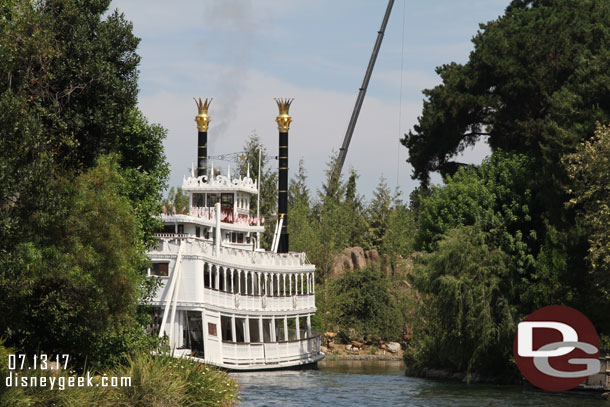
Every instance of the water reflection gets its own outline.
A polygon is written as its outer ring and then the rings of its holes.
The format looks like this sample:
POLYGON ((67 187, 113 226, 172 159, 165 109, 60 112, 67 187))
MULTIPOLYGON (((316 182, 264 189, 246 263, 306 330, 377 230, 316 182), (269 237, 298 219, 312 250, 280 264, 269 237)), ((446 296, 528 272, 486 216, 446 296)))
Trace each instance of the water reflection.
POLYGON ((606 402, 596 399, 560 396, 535 392, 524 392, 522 387, 512 386, 468 385, 457 382, 442 382, 408 377, 404 375, 404 367, 401 362, 351 361, 321 362, 319 370, 240 373, 234 374, 241 387, 242 405, 248 407, 261 406, 316 406, 325 405, 333 407, 354 406, 463 407, 469 407, 574 406, 608 406, 606 402))

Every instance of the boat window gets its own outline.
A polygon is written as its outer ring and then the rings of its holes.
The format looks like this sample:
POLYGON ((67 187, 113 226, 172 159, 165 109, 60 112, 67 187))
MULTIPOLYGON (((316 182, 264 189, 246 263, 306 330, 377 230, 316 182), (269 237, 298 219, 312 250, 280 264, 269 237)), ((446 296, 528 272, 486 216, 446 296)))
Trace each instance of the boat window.
POLYGON ((177 229, 177 233, 180 233, 178 234, 184 233, 184 225, 182 224, 178 224, 177 227, 178 225, 177 229))
POLYGON ((217 336, 217 329, 216 324, 210 323, 208 323, 208 334, 211 336, 217 336))
POLYGON ((222 208, 225 209, 233 209, 234 197, 235 196, 231 193, 227 194, 222 194, 221 196, 221 200, 222 208))
POLYGON ((194 193, 192 196, 193 206, 196 207, 204 207, 205 205, 205 195, 201 193, 194 193))
POLYGON ((243 243, 243 233, 238 233, 237 236, 237 243, 243 243))
POLYGON ((219 200, 218 195, 216 194, 207 194, 207 206, 210 207, 214 207, 214 206, 219 200))
POLYGON ((163 229, 163 233, 171 233, 171 234, 175 233, 175 225, 164 225, 163 229))
POLYGON ((168 276, 169 264, 170 263, 164 262, 162 263, 153 263, 152 266, 151 275, 155 276, 166 277, 168 276))
POLYGON ((204 272, 204 288, 211 288, 210 275, 209 265, 207 264, 205 264, 203 274, 204 272))
POLYGON ((201 229, 200 227, 196 227, 195 230, 196 237, 200 237, 201 235, 201 229))

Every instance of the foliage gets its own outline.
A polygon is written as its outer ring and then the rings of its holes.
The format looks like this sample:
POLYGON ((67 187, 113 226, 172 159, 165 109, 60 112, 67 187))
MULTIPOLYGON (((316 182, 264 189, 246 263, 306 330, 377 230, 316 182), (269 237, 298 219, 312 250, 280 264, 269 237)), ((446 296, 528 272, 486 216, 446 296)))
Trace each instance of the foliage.
POLYGON ((353 330, 353 339, 365 337, 380 337, 387 340, 398 340, 405 321, 398 299, 392 292, 390 279, 381 272, 379 268, 368 267, 360 270, 348 271, 339 277, 327 280, 322 293, 325 313, 324 318, 328 327, 344 331, 353 330))
POLYGON ((498 152, 483 161, 480 166, 461 169, 454 175, 446 177, 444 186, 432 186, 428 196, 422 198, 418 215, 419 228, 415 241, 416 249, 430 251, 435 249, 437 241, 449 230, 461 225, 473 225, 477 222, 488 226, 506 246, 511 252, 520 248, 524 239, 531 244, 535 244, 535 238, 530 231, 534 225, 531 212, 535 204, 527 183, 532 170, 532 160, 527 156, 498 152))
MULTIPOLYGON (((572 181, 572 186, 568 191, 571 197, 567 205, 576 209, 577 213, 577 222, 587 235, 588 244, 587 265, 590 270, 589 276, 596 284, 588 288, 589 295, 593 294, 598 301, 598 305, 610 303, 610 233, 610 174, 608 170, 610 166, 610 128, 606 126, 598 126, 595 136, 590 140, 582 143, 575 153, 565 157, 564 162, 568 174, 572 181)), ((600 315, 600 322, 606 319, 600 315)))
POLYGON ((15 0, 8 2, 2 10, 0 37, 0 68, 3 93, 22 98, 22 114, 30 114, 40 121, 45 130, 43 136, 46 142, 38 144, 38 152, 52 152, 55 159, 71 167, 89 167, 94 165, 97 156, 115 151, 122 143, 123 127, 130 107, 136 105, 137 91, 137 66, 140 59, 135 50, 139 41, 131 32, 132 25, 116 11, 101 20, 111 1, 45 1, 35 2, 15 0))
POLYGON ((573 187, 569 191, 573 197, 569 202, 569 206, 577 206, 580 210, 580 219, 586 226, 590 232, 589 242, 590 246, 589 253, 589 260, 594 270, 599 270, 601 274, 610 274, 610 236, 608 232, 610 225, 610 174, 610 128, 606 126, 599 126, 593 139, 585 142, 580 145, 576 153, 570 155, 564 160, 569 175, 573 181, 573 187))
POLYGON ((177 359, 167 355, 160 355, 152 356, 146 352, 130 360, 128 364, 110 372, 114 375, 132 377, 132 387, 112 389, 106 399, 110 405, 141 406, 155 406, 178 405, 187 407, 204 406, 229 406, 234 405, 238 398, 238 387, 234 380, 226 373, 212 366, 206 365, 196 361, 185 359, 177 359))
MULTIPOLYGON (((178 359, 165 355, 152 356, 148 351, 131 356, 124 364, 99 372, 87 371, 93 378, 93 387, 68 387, 66 384, 64 390, 57 389, 59 379, 66 382, 74 373, 70 371, 28 370, 28 374, 38 378, 54 374, 56 386, 52 391, 49 387, 1 387, 0 392, 0 402, 2 406, 11 407, 33 406, 46 407, 78 407, 82 406, 113 407, 119 406, 123 407, 204 406, 233 406, 239 401, 237 384, 228 374, 214 367, 190 360, 178 359), (131 377, 131 386, 121 387, 100 387, 101 376, 114 377, 131 377)), ((0 345, 0 355, 5 356, 11 351, 0 345)), ((3 382, 9 371, 3 365, 1 374, 3 382)))
MULTIPOLYGON (((2 297, 2 307, 5 311, 0 320, 10 341, 26 352, 44 351, 69 353, 74 360, 83 363, 86 359, 92 367, 123 360, 127 352, 145 338, 144 330, 137 323, 135 314, 137 301, 144 294, 140 289, 148 262, 138 232, 139 224, 128 199, 119 194, 122 182, 116 160, 107 157, 102 159, 97 167, 82 174, 74 180, 62 179, 55 180, 51 189, 60 200, 54 220, 35 240, 18 244, 15 248, 11 274, 5 273, 0 276, 0 291, 12 293, 11 297, 2 297)), ((31 213, 34 218, 47 216, 43 211, 31 213)))
MULTIPOLYGON (((569 0, 547 1, 513 0, 503 15, 496 20, 483 24, 473 39, 474 49, 465 65, 450 63, 436 69, 443 83, 425 91, 423 113, 414 129, 401 141, 409 150, 409 162, 413 165, 415 177, 427 182, 430 171, 453 172, 457 164, 450 161, 455 155, 484 136, 493 150, 533 154, 544 169, 540 177, 548 186, 545 192, 550 193, 561 181, 560 157, 575 147, 577 143, 592 136, 595 121, 609 122, 610 116, 610 47, 610 4, 602 0, 579 1, 569 0)), ((549 193, 547 204, 557 196, 549 193)))
MULTIPOLYGON (((153 233, 160 229, 161 223, 155 215, 160 213, 161 209, 159 203, 161 192, 166 186, 166 181, 169 174, 169 168, 163 148, 163 142, 168 132, 158 124, 151 124, 136 107, 131 107, 127 112, 119 143, 118 153, 123 185, 120 192, 129 199, 141 226, 140 238, 148 245, 154 243, 153 233)), ((181 209, 185 204, 188 210, 188 198, 180 207, 181 209)))
POLYGON ((176 213, 188 213, 189 207, 189 199, 188 195, 184 193, 181 187, 173 188, 175 187, 170 187, 167 198, 162 201, 163 206, 165 211, 172 214, 175 210, 176 213))
MULTIPOLYGON (((275 222, 277 215, 277 199, 278 195, 277 188, 278 178, 276 170, 270 164, 270 158, 267 151, 256 133, 252 133, 246 142, 243 149, 246 159, 240 164, 240 170, 243 176, 245 176, 249 167, 250 176, 254 179, 258 179, 259 157, 259 150, 261 159, 260 161, 261 174, 260 187, 260 216, 265 218, 265 231, 261 238, 261 247, 270 249, 273 238, 273 233, 275 226, 275 222)), ((253 194, 250 204, 250 215, 254 217, 257 216, 257 197, 253 194)))
POLYGON ((537 308, 554 303, 571 303, 569 278, 575 278, 557 271, 564 269, 563 256, 554 251, 562 237, 549 227, 543 239, 538 239, 539 220, 532 218, 532 213, 537 213, 537 203, 528 187, 528 182, 535 160, 525 155, 496 151, 478 167, 461 168, 455 175, 445 177, 445 186, 432 186, 426 194, 418 196, 419 204, 415 248, 425 251, 416 258, 413 286, 422 296, 419 306, 420 314, 415 324, 413 341, 407 352, 406 360, 411 368, 439 367, 472 373, 499 374, 514 372, 510 359, 511 346, 516 322, 537 308))
POLYGON ((135 308, 139 300, 150 293, 150 284, 141 283, 147 260, 142 253, 159 223, 153 217, 160 209, 158 202, 168 171, 162 147, 165 130, 147 122, 137 108, 137 66, 139 58, 135 51, 139 41, 133 34, 131 24, 118 12, 105 14, 110 1, 44 1, 8 0, 0 5, 0 132, 0 266, 0 305, 4 311, 0 321, 0 331, 9 344, 23 351, 63 351, 72 355, 75 361, 95 366, 123 361, 127 353, 146 345, 148 338, 138 322, 144 318, 135 308))
POLYGON ((425 367, 437 367, 459 371, 499 374, 511 368, 507 363, 512 351, 512 341, 518 320, 515 299, 518 295, 511 274, 511 258, 495 245, 490 233, 479 230, 477 226, 465 226, 450 230, 438 244, 438 249, 431 253, 424 253, 419 256, 413 277, 413 284, 422 296, 419 306, 419 318, 415 323, 413 341, 408 347, 406 360, 408 368, 416 370, 425 367))
POLYGON ((382 176, 376 189, 373 194, 373 199, 368 206, 367 211, 367 215, 369 220, 368 224, 367 239, 367 247, 381 247, 384 236, 388 227, 389 216, 392 209, 392 199, 391 192, 387 184, 385 177, 382 176))
MULTIPOLYGON (((418 228, 414 248, 428 252, 418 270, 419 276, 444 270, 437 287, 420 278, 417 288, 428 289, 425 321, 429 323, 415 342, 408 357, 414 364, 441 363, 438 358, 432 361, 429 357, 449 346, 455 338, 447 337, 443 328, 452 327, 440 302, 447 294, 440 282, 457 287, 468 277, 462 275, 456 280, 449 262, 443 267, 436 263, 452 245, 485 258, 493 253, 503 253, 501 262, 490 273, 478 271, 482 284, 491 284, 499 275, 507 305, 502 318, 488 319, 470 327, 476 335, 469 337, 473 345, 483 343, 484 349, 463 349, 464 359, 452 359, 451 368, 485 371, 491 367, 479 357, 495 347, 501 357, 498 366, 509 368, 509 356, 500 349, 502 339, 508 347, 512 341, 499 335, 512 317, 517 319, 544 305, 563 304, 573 306, 588 315, 603 335, 609 328, 607 316, 610 282, 607 277, 607 255, 608 203, 607 150, 601 128, 593 138, 596 123, 610 120, 609 75, 610 4, 600 0, 583 1, 563 0, 554 1, 514 0, 497 20, 484 24, 473 39, 474 49, 465 65, 452 63, 436 68, 443 84, 426 91, 423 113, 414 129, 401 141, 409 150, 409 162, 414 166, 414 177, 423 181, 420 189, 412 195, 412 207, 418 228), (456 155, 484 137, 494 153, 478 169, 451 161, 456 155), (429 174, 434 170, 445 174, 445 187, 429 187, 429 174), (494 331, 494 340, 486 333, 494 331)), ((484 302, 489 292, 480 290, 459 299, 449 296, 455 308, 469 298, 484 302)), ((467 332, 458 325, 456 332, 467 332)))
POLYGON ((289 221, 288 228, 288 232, 290 236, 290 250, 293 251, 311 253, 321 251, 317 246, 316 233, 316 225, 315 220, 310 217, 310 202, 309 191, 307 187, 307 178, 304 165, 303 160, 299 160, 299 169, 296 178, 290 179, 288 203, 288 217, 289 221))
POLYGON ((409 209, 402 205, 396 205, 387 216, 387 227, 384 234, 381 237, 381 244, 378 249, 380 253, 388 256, 393 269, 396 268, 399 257, 406 258, 414 251, 413 246, 413 242, 416 229, 413 213, 409 209))
POLYGON ((333 175, 337 156, 332 156, 327 164, 326 175, 326 181, 317 192, 317 200, 313 204, 310 210, 310 218, 315 228, 315 243, 310 244, 309 258, 317 267, 317 279, 322 282, 330 272, 332 268, 336 254, 345 248, 363 245, 366 228, 365 207, 362 197, 357 194, 357 182, 358 175, 355 171, 351 170, 347 181, 333 175))

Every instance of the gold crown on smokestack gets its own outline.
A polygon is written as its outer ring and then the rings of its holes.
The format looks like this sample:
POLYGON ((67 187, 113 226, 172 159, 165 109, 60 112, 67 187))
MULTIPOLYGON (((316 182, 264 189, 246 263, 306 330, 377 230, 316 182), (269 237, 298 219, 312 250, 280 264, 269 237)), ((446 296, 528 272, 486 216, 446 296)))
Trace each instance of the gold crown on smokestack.
POLYGON ((289 109, 294 99, 290 98, 274 98, 277 104, 279 109, 279 114, 276 119, 278 126, 278 130, 281 132, 289 132, 290 124, 292 120, 291 116, 289 114, 289 109))
POLYGON ((203 102, 201 98, 197 99, 194 98, 198 109, 198 114, 195 118, 197 125, 198 131, 203 132, 207 132, 208 130, 209 123, 211 120, 208 114, 208 109, 211 103, 212 99, 211 97, 208 101, 207 97, 203 102))

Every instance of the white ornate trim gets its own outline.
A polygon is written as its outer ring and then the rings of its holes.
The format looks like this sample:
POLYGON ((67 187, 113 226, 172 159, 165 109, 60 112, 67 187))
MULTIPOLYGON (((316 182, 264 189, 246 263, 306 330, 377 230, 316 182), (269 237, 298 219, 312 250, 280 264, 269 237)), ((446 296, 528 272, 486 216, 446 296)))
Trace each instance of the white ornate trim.
POLYGON ((239 177, 233 178, 223 175, 218 175, 209 179, 207 175, 196 177, 191 176, 187 178, 185 177, 183 181, 183 190, 189 191, 196 190, 206 190, 221 189, 240 190, 252 193, 257 193, 257 183, 251 177, 239 177))

